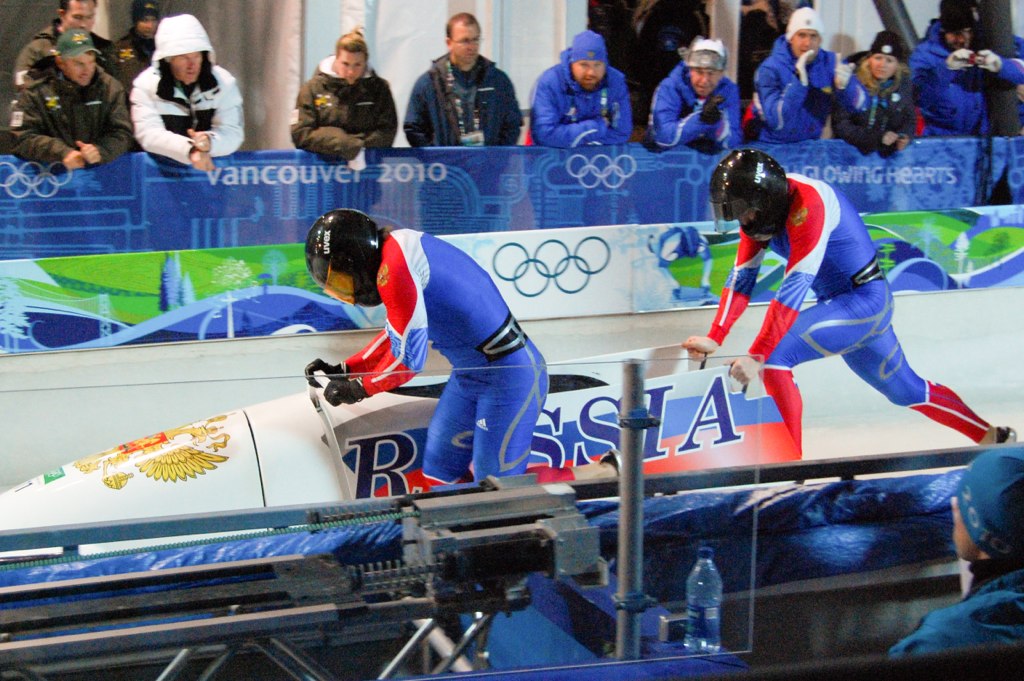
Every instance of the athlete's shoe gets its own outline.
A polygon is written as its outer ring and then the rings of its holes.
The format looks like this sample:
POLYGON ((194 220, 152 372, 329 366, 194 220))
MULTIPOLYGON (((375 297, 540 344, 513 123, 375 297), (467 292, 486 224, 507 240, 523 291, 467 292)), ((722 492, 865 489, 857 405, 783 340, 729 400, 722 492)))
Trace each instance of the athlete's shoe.
POLYGON ((996 429, 995 443, 1013 443, 1017 442, 1017 433, 1012 427, 998 426, 996 429))

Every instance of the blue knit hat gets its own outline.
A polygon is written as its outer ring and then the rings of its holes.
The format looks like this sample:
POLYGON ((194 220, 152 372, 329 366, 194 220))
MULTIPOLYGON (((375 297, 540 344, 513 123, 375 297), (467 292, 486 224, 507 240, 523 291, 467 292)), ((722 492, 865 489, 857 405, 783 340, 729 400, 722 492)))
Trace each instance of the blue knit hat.
POLYGON ((1024 452, 989 450, 976 457, 964 473, 958 488, 959 510, 968 533, 976 545, 992 557, 1018 559, 1024 558, 1024 452))
POLYGON ((570 51, 570 63, 583 60, 590 60, 599 61, 607 63, 607 48, 603 37, 599 33, 588 30, 575 35, 570 51))

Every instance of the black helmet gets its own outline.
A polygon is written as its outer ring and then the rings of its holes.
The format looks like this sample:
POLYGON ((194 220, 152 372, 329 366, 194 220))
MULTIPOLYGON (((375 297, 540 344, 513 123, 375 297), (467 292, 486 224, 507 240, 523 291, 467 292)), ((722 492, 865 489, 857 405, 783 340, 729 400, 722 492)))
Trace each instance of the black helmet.
POLYGON ((381 263, 382 234, 376 223, 364 213, 350 209, 336 209, 323 214, 311 227, 306 239, 306 264, 310 275, 327 294, 339 300, 367 307, 379 305, 381 300, 376 284, 377 273, 381 263))
POLYGON ((788 184, 785 172, 779 163, 765 152, 755 149, 745 148, 732 151, 716 167, 710 181, 710 197, 717 231, 729 231, 722 226, 722 222, 739 220, 749 209, 757 210, 756 218, 741 227, 748 236, 755 237, 774 236, 784 228, 790 206, 788 184))

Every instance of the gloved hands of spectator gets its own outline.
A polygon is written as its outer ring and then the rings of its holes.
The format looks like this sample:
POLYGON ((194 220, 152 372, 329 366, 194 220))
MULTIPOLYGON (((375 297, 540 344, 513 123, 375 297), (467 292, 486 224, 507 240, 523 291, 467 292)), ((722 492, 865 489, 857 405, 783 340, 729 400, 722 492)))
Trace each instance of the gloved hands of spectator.
POLYGON ((975 55, 972 50, 965 48, 960 48, 951 53, 947 56, 946 63, 948 69, 955 70, 961 70, 969 67, 974 63, 975 55))
POLYGON ((319 357, 308 364, 305 369, 304 374, 308 384, 313 387, 317 388, 321 387, 319 380, 313 375, 317 372, 325 373, 329 381, 347 377, 347 368, 344 363, 336 364, 330 364, 319 357))
POLYGON ((720 95, 711 95, 704 102, 700 115, 700 121, 706 124, 716 124, 722 119, 722 113, 719 106, 724 100, 724 97, 720 95))
POLYGON ((854 65, 847 62, 842 61, 842 55, 837 53, 837 60, 834 75, 834 82, 836 89, 843 90, 846 88, 853 74, 854 65))
POLYGON ((989 71, 993 73, 998 73, 1002 66, 1002 58, 997 54, 988 49, 978 51, 975 56, 975 66, 989 71))
POLYGON ((330 381, 324 391, 324 399, 333 406, 338 406, 341 404, 354 404, 366 398, 367 394, 360 379, 351 380, 343 378, 339 378, 330 381))
POLYGON ((807 63, 815 57, 817 51, 812 49, 802 54, 798 59, 796 65, 797 74, 800 81, 805 87, 809 85, 809 82, 807 72, 807 63))

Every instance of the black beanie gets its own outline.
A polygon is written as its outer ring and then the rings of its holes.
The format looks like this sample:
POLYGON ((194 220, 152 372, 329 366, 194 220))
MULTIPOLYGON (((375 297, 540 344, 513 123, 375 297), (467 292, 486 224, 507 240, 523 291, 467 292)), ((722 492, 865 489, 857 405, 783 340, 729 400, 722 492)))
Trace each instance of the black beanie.
POLYGON ((870 48, 869 53, 873 55, 878 53, 888 55, 895 58, 899 61, 903 61, 904 55, 904 50, 901 39, 895 32, 884 30, 877 34, 870 48))
POLYGON ((941 28, 944 32, 956 32, 966 29, 975 30, 977 20, 973 3, 962 0, 943 0, 940 4, 940 15, 939 20, 941 28))
POLYGON ((133 0, 131 7, 131 17, 133 25, 146 18, 151 17, 159 19, 160 15, 158 0, 133 0))

